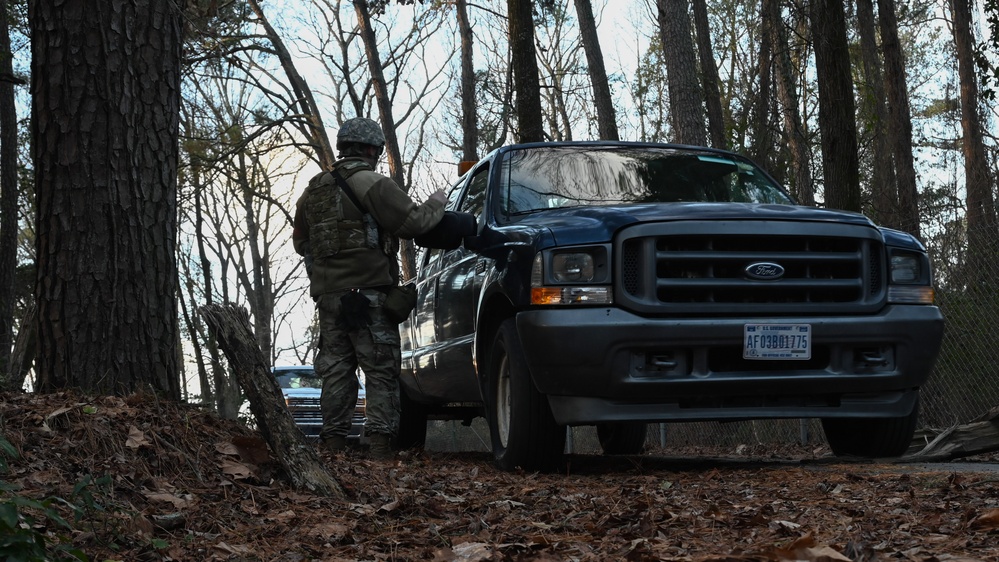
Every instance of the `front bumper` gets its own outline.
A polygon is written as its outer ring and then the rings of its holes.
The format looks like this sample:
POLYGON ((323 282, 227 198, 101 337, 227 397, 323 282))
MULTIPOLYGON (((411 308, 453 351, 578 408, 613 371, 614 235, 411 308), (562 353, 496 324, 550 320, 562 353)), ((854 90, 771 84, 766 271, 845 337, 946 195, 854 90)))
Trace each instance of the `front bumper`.
POLYGON ((927 381, 940 348, 944 323, 938 307, 893 305, 872 316, 765 318, 647 318, 616 308, 537 309, 517 314, 517 326, 533 379, 539 391, 547 395, 558 424, 577 425, 616 421, 726 420, 764 418, 858 417, 899 417, 909 414, 916 403, 918 388, 927 381), (805 361, 759 361, 742 359, 744 324, 762 322, 806 323, 812 326, 812 359, 805 361))

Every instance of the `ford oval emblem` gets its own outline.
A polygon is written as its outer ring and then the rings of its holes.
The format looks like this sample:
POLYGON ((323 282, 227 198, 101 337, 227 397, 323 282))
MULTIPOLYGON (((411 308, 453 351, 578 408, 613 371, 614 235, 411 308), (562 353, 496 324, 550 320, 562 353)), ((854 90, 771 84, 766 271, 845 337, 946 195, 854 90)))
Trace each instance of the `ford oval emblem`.
POLYGON ((766 281, 777 280, 783 277, 785 270, 781 265, 770 262, 757 262, 747 266, 744 270, 748 278, 758 280, 762 280, 766 281))

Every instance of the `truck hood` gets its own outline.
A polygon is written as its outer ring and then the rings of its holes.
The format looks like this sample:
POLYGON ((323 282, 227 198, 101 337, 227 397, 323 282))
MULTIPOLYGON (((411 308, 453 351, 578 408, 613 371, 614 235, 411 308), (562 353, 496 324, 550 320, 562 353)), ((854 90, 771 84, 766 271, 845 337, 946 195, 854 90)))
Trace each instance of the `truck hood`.
POLYGON ((649 222, 694 220, 699 221, 725 221, 740 220, 767 221, 832 222, 877 228, 868 218, 858 213, 799 206, 734 203, 656 203, 645 204, 555 209, 531 214, 521 218, 519 224, 549 229, 558 245, 581 244, 610 240, 616 231, 625 226, 649 222))

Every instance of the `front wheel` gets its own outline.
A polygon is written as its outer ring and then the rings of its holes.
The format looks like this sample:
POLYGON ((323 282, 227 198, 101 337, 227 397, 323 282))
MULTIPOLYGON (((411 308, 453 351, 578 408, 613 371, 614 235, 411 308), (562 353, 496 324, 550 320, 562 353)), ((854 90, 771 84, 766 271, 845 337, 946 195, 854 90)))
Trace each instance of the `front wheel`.
POLYGON ((825 418, 821 420, 826 439, 833 453, 838 456, 853 456, 869 458, 898 457, 905 453, 912 441, 917 422, 919 403, 918 398, 911 412, 905 416, 889 418, 825 418))
POLYGON ((633 455, 640 454, 644 451, 647 434, 647 424, 643 422, 615 422, 611 423, 604 423, 596 425, 597 435, 604 455, 633 455))
POLYGON ((488 384, 488 415, 493 451, 497 465, 504 470, 551 471, 558 470, 562 463, 565 444, 565 427, 555 423, 547 398, 537 390, 530 376, 525 355, 516 328, 515 322, 512 318, 502 322, 490 354, 488 384))

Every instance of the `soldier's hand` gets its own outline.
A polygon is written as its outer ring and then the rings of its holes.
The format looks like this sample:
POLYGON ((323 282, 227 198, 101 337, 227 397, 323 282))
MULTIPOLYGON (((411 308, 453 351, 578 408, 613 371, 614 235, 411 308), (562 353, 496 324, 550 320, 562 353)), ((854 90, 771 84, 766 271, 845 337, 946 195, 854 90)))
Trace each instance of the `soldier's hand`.
POLYGON ((430 195, 429 200, 436 200, 442 203, 446 204, 447 200, 447 197, 443 190, 438 190, 430 195))

